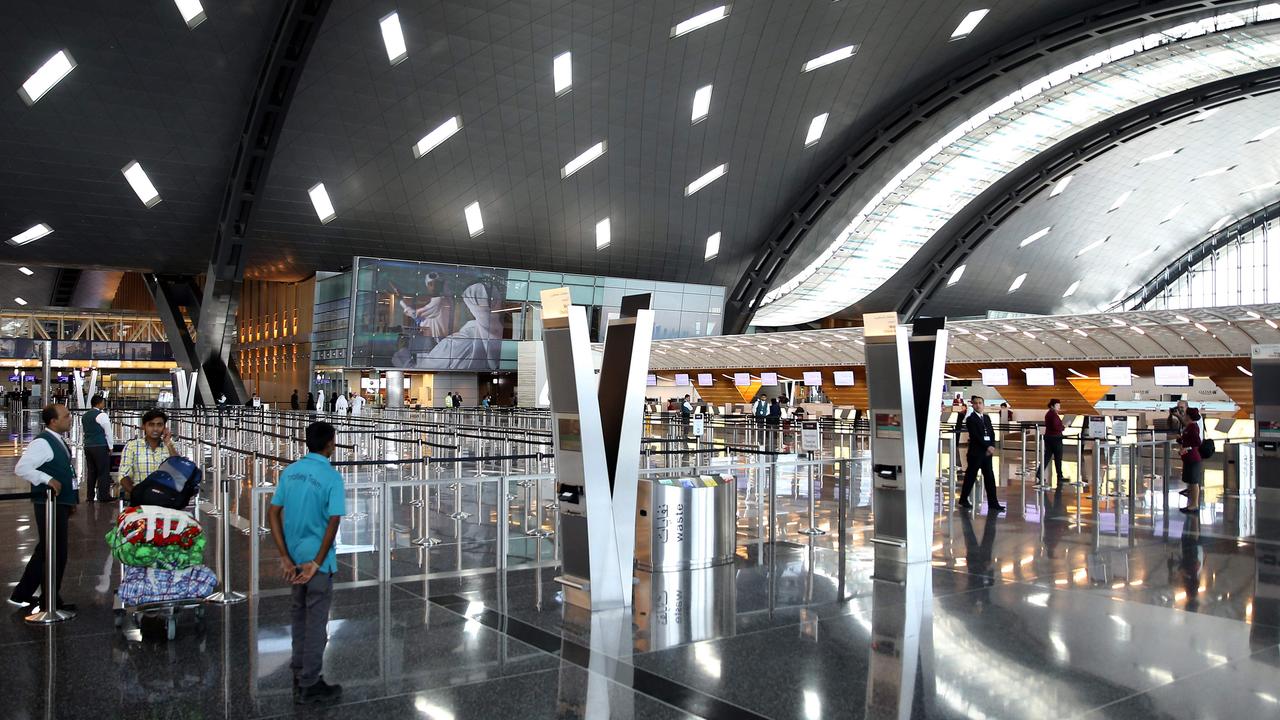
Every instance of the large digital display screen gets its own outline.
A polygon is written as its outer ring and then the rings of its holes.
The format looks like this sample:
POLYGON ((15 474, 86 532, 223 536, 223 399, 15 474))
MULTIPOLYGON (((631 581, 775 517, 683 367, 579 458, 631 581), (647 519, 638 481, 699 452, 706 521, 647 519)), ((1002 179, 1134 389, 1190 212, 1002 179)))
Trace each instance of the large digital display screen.
POLYGON ((734 381, 736 386, 751 386, 751 377, 750 373, 740 372, 734 373, 734 381))
POLYGON ((1099 367, 1099 382, 1103 385, 1117 387, 1127 387, 1132 385, 1132 377, 1131 368, 1127 366, 1120 366, 1116 367, 1099 367))
POLYGON ((697 375, 698 385, 703 387, 712 386, 713 384, 713 376, 709 373, 700 373, 697 375))
POLYGON ((803 374, 804 385, 812 387, 820 386, 822 383, 822 373, 819 371, 805 371, 803 374))
POLYGON ((690 385, 690 376, 686 373, 677 373, 675 376, 675 385, 680 386, 686 386, 690 385))
POLYGON ((855 382, 854 371, 833 371, 833 383, 835 386, 846 387, 854 386, 855 382))
POLYGON ((1050 386, 1054 385, 1054 375, 1053 368, 1026 368, 1024 371, 1027 386, 1050 386))
POLYGON ((1191 385, 1188 366, 1154 366, 1154 373, 1155 385, 1165 387, 1186 387, 1191 385))
POLYGON ((777 374, 773 372, 762 372, 760 376, 761 378, 761 384, 764 386, 776 386, 778 382, 777 374))
POLYGON ((980 369, 982 384, 989 387, 1002 386, 1008 385, 1008 371, 1004 368, 994 368, 990 369, 980 369))

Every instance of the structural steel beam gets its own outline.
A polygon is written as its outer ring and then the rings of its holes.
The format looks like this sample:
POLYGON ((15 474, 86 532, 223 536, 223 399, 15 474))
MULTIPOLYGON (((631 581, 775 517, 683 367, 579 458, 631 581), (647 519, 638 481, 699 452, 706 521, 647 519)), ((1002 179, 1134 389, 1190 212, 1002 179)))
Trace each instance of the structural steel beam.
POLYGON ((153 299, 175 358, 180 367, 189 372, 195 370, 195 344, 183 315, 182 308, 186 307, 188 316, 197 318, 200 307, 200 291, 193 279, 186 277, 162 276, 148 273, 143 275, 144 282, 153 299))

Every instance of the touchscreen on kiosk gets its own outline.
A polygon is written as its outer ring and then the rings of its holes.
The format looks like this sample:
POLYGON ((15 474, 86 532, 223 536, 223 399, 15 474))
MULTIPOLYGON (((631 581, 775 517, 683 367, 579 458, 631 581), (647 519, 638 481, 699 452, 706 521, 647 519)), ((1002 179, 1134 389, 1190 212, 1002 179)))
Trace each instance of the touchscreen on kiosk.
POLYGON ((1053 368, 1028 368, 1024 370, 1027 386, 1050 386, 1054 385, 1054 377, 1053 368))
POLYGON ((983 385, 990 387, 1008 385, 1008 371, 1004 368, 994 368, 990 369, 981 369, 980 372, 983 385))
POLYGON ((833 371, 833 385, 844 387, 854 386, 855 382, 854 371, 833 371))
POLYGON ((1185 387, 1190 385, 1190 380, 1188 366, 1154 366, 1154 373, 1155 382, 1157 386, 1173 387, 1171 386, 1185 387))
POLYGON ((1128 387, 1132 385, 1132 379, 1131 368, 1127 366, 1122 366, 1118 367, 1099 367, 1099 381, 1101 385, 1110 386, 1128 387))
POLYGON ((820 386, 822 383, 822 373, 819 371, 805 371, 803 374, 804 385, 812 387, 820 386))
POLYGON ((777 374, 772 372, 763 372, 761 375, 761 384, 764 386, 776 386, 778 383, 777 374))
POLYGON ((751 385, 751 377, 750 373, 739 372, 734 374, 734 381, 736 386, 747 386, 751 385))
POLYGON ((708 373, 699 373, 697 377, 698 381, 698 385, 704 387, 713 385, 713 381, 712 374, 708 373))

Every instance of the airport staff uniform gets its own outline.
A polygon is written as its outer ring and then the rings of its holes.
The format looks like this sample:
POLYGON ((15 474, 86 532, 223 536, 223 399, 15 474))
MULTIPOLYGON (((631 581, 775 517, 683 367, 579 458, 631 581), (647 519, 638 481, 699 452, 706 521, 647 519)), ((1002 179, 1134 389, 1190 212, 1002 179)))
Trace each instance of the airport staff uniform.
POLYGON ((959 502, 963 505, 968 503, 970 493, 976 481, 979 470, 981 470, 989 508, 996 509, 999 505, 996 494, 996 487, 993 466, 993 457, 986 451, 996 446, 994 430, 989 417, 983 414, 979 414, 970 409, 964 420, 964 427, 968 434, 967 465, 959 502))
POLYGON ((1050 408, 1045 415, 1045 432, 1044 437, 1045 445, 1043 462, 1037 470, 1037 480, 1041 479, 1043 471, 1047 469, 1052 457, 1058 482, 1063 482, 1064 478, 1063 471, 1064 437, 1065 425, 1060 416, 1054 409, 1050 408))
POLYGON ((39 538, 39 542, 27 564, 24 572, 12 595, 12 599, 17 602, 33 601, 35 590, 43 585, 45 572, 46 541, 48 529, 46 525, 46 506, 51 480, 57 480, 62 486, 56 498, 54 537, 55 541, 56 585, 55 596, 58 606, 64 605, 59 594, 66 564, 68 545, 68 519, 72 509, 79 501, 78 487, 68 445, 62 436, 46 428, 31 441, 16 464, 15 473, 31 484, 31 495, 39 538))
POLYGON ((113 446, 112 427, 105 411, 93 407, 81 419, 84 438, 83 442, 86 462, 87 488, 87 500, 105 502, 111 500, 110 451, 113 446))

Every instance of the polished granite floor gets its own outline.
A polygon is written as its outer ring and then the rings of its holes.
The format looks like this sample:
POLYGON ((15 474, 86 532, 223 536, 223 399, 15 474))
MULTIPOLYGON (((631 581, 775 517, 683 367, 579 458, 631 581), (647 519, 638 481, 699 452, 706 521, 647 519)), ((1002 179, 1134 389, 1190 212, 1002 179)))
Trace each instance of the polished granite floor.
MULTIPOLYGON (((1259 718, 1280 716, 1280 572, 1275 570, 1279 548, 1253 539, 1252 504, 1218 496, 1199 517, 1177 513, 1178 495, 1146 492, 1132 511, 1124 500, 1088 500, 1069 486, 1055 493, 1015 484, 1002 489, 1008 516, 939 512, 931 562, 908 567, 877 561, 867 537, 868 508, 855 507, 844 551, 833 533, 810 540, 785 528, 807 524, 806 518, 788 518, 776 546, 744 541, 734 565, 680 574, 639 575, 633 612, 584 616, 561 604, 554 567, 439 577, 339 590, 331 618, 325 677, 346 687, 342 704, 328 709, 294 709, 289 687, 288 599, 270 594, 225 609, 210 607, 203 623, 185 616, 172 642, 150 627, 113 627, 112 595, 117 572, 101 539, 115 513, 108 505, 83 506, 71 521, 72 542, 64 596, 81 607, 77 618, 52 628, 28 627, 15 609, 0 624, 0 651, 7 656, 5 718, 203 717, 628 718, 706 717, 721 718, 1259 718)), ((0 581, 10 590, 35 542, 32 506, 24 501, 0 501, 0 581)), ((480 538, 423 552, 445 569, 460 555, 463 567, 492 564, 493 547, 480 538)), ((344 555, 343 579, 369 582, 374 562, 344 555)), ((236 532, 232 550, 238 571, 244 568, 247 541, 236 532)))

